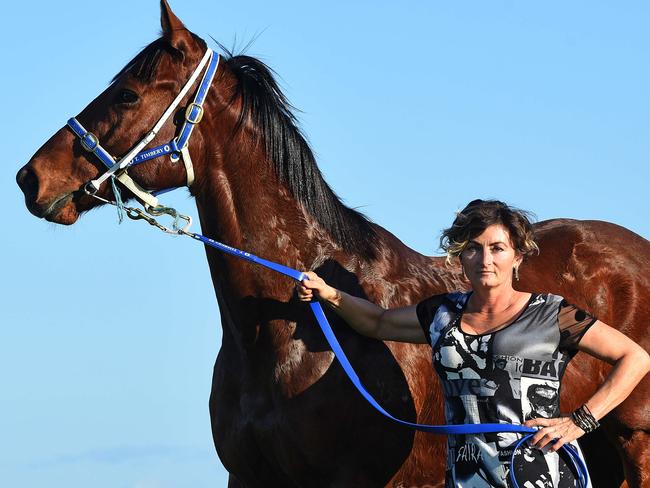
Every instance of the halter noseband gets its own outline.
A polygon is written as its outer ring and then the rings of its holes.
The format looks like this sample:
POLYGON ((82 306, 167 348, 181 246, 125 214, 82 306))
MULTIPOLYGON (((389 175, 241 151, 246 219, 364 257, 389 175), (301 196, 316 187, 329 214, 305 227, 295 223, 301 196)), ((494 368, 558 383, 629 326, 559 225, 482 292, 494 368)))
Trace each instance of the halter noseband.
POLYGON ((155 196, 175 188, 153 191, 145 190, 127 175, 127 168, 167 154, 174 163, 182 158, 186 171, 186 184, 189 188, 194 180, 194 171, 188 147, 189 140, 195 125, 201 121, 204 112, 203 105, 218 66, 220 56, 208 48, 197 67, 179 93, 151 130, 128 153, 118 160, 102 147, 97 136, 86 130, 74 116, 66 124, 80 140, 81 145, 85 150, 94 154, 108 169, 98 177, 86 183, 83 188, 88 195, 95 196, 102 183, 109 178, 115 178, 131 191, 146 209, 158 207, 158 200, 155 196), (155 137, 168 118, 172 115, 207 64, 207 68, 193 100, 187 107, 183 124, 177 136, 167 143, 145 150, 144 149, 155 137))

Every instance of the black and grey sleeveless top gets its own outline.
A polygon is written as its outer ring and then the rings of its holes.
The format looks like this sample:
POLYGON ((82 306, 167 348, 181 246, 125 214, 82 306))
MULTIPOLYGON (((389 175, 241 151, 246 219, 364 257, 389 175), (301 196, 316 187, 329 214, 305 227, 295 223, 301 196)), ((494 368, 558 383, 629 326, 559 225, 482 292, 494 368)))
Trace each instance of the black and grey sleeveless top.
MULTIPOLYGON (((511 324, 490 334, 476 335, 464 333, 459 324, 470 293, 454 293, 430 297, 417 305, 417 315, 427 339, 432 346, 434 367, 439 376, 445 399, 446 422, 450 424, 471 423, 522 423, 529 419, 541 417, 549 418, 560 416, 559 401, 562 376, 569 361, 576 354, 579 341, 596 319, 587 313, 569 304, 561 296, 533 294, 526 307, 511 324)), ((519 433, 449 436, 445 488, 468 488, 509 487, 509 461, 514 443, 520 438, 519 433)), ((575 478, 571 468, 558 453, 543 454, 526 446, 516 457, 516 476, 520 487, 539 488, 563 488, 575 486, 575 478)))

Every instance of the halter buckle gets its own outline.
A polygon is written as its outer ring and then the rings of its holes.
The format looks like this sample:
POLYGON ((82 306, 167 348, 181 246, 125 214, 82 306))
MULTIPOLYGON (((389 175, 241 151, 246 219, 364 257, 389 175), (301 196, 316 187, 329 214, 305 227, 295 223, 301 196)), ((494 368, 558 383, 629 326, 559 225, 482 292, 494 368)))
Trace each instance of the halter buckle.
POLYGON ((193 124, 198 124, 202 119, 204 111, 202 105, 197 103, 193 102, 188 105, 185 114, 185 118, 188 123, 193 124), (197 113, 195 117, 192 117, 193 108, 197 108, 197 113))
POLYGON ((94 152, 97 147, 99 146, 99 142, 98 138, 94 134, 90 132, 86 132, 80 139, 81 144, 84 149, 89 152, 94 152))
POLYGON ((98 192, 99 188, 96 184, 94 179, 86 183, 83 187, 83 191, 88 195, 93 196, 98 192))

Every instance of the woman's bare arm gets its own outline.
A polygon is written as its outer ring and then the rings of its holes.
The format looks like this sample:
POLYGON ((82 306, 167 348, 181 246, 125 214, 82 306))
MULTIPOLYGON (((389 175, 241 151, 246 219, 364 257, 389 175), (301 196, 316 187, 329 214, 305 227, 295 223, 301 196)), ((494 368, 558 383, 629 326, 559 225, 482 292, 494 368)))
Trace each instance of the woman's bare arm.
POLYGON ((641 346, 617 330, 597 320, 585 334, 577 347, 581 350, 614 366, 603 383, 592 397, 587 401, 587 406, 595 418, 599 420, 622 402, 650 370, 650 356, 641 346))
POLYGON ((413 343, 427 343, 426 338, 418 320, 415 306, 393 309, 385 309, 367 300, 347 294, 330 286, 315 273, 308 272, 309 279, 305 280, 297 286, 299 298, 304 301, 309 301, 314 298, 318 298, 326 303, 354 329, 365 336, 381 340, 388 340, 413 343))
MULTIPOLYGON (((583 336, 578 345, 579 349, 601 360, 614 365, 606 379, 594 394, 586 403, 587 408, 598 421, 624 400, 650 370, 650 356, 641 346, 617 330, 597 320, 583 336)), ((553 444, 550 449, 554 451, 560 448, 564 444, 582 436, 585 432, 572 422, 570 416, 551 419, 537 419, 526 422, 526 425, 544 427, 532 438, 531 443, 540 448, 553 444)))

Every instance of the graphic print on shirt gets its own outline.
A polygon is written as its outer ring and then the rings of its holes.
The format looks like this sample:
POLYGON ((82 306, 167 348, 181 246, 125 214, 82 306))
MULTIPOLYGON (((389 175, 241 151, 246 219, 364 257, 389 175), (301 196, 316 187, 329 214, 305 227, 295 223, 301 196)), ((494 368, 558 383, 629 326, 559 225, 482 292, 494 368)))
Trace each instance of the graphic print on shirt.
MULTIPOLYGON (((474 423, 522 423, 526 420, 540 417, 549 418, 558 416, 560 380, 572 351, 560 352, 561 342, 557 319, 561 298, 551 295, 533 295, 528 306, 512 324, 492 334, 480 335, 465 334, 459 325, 467 294, 452 294, 436 306, 432 319, 427 319, 423 327, 429 334, 433 349, 433 363, 445 395, 445 413, 447 424, 474 423)), ((510 488, 509 464, 513 446, 521 436, 513 433, 496 433, 492 434, 449 436, 446 482, 446 488, 510 488)), ((536 488, 575 488, 575 478, 565 461, 556 453, 542 454, 538 449, 520 448, 515 457, 514 472, 521 487, 536 488)), ((426 313, 420 310, 418 316, 426 317, 426 313)), ((590 326, 585 320, 583 328, 590 326)))
POLYGON ((553 418, 559 416, 559 381, 543 380, 535 378, 521 377, 521 388, 522 396, 521 400, 523 419, 527 420, 539 418, 553 418))

